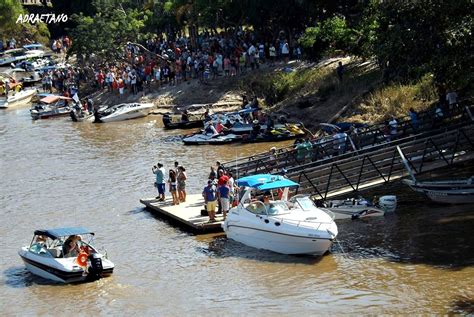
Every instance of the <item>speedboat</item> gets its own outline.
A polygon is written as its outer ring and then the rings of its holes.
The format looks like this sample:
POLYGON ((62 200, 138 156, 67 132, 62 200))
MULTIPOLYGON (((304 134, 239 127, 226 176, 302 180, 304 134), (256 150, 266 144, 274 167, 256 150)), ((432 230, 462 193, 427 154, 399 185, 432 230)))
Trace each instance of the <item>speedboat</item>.
POLYGON ((433 201, 438 203, 455 204, 461 204, 474 203, 474 176, 469 177, 471 178, 466 179, 435 181, 418 181, 415 179, 405 179, 401 181, 410 186, 411 189, 415 191, 423 194, 433 201))
POLYGON ((104 110, 99 112, 100 118, 100 122, 109 122, 125 120, 143 117, 147 116, 151 110, 155 106, 151 103, 147 103, 143 104, 139 103, 129 103, 127 104, 120 104, 109 107, 104 110))
POLYGON ((114 265, 107 257, 106 252, 100 253, 96 248, 91 245, 94 233, 84 228, 78 227, 71 228, 62 228, 43 230, 35 230, 33 238, 29 246, 22 247, 18 253, 22 259, 26 267, 30 272, 43 278, 63 283, 79 282, 90 280, 96 280, 109 275, 113 273, 114 265), (72 237, 77 238, 77 245, 80 251, 77 256, 69 256, 71 253, 64 255, 64 245, 72 237), (82 236, 87 237, 87 242, 81 237, 82 236))
POLYGON ((337 200, 330 200, 325 203, 324 207, 334 213, 335 217, 335 220, 344 219, 357 219, 371 217, 383 216, 387 213, 394 212, 397 205, 397 198, 393 195, 387 195, 379 198, 378 202, 375 204, 364 198, 337 200))
POLYGON ((42 99, 30 109, 30 113, 33 119, 33 120, 42 119, 46 119, 51 117, 64 116, 69 115, 71 109, 69 103, 73 98, 55 95, 48 95, 42 99))
POLYGON ((18 92, 14 92, 10 93, 8 97, 1 97, 0 100, 0 108, 10 108, 16 106, 23 105, 29 103, 33 97, 37 92, 37 90, 35 89, 25 89, 27 90, 22 90, 18 92))
POLYGON ((242 195, 237 206, 232 208, 222 226, 228 238, 258 249, 264 249, 283 254, 299 254, 322 255, 329 250, 338 233, 337 226, 334 221, 334 216, 331 212, 316 207, 310 197, 305 195, 296 195, 288 200, 289 189, 298 187, 298 184, 282 176, 267 174, 260 174, 241 178, 235 183, 240 187, 242 195), (264 193, 263 202, 255 198, 264 193))

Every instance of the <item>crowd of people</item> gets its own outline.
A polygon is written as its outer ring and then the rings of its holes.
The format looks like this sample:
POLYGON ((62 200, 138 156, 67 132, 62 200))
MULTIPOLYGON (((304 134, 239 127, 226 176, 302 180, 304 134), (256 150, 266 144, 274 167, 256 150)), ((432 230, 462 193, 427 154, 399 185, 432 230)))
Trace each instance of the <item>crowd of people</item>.
POLYGON ((225 33, 214 35, 204 32, 197 37, 195 43, 191 43, 190 37, 178 36, 174 39, 167 39, 158 36, 149 39, 143 44, 129 43, 124 49, 124 62, 109 62, 99 65, 90 65, 88 73, 93 73, 95 86, 121 95, 126 94, 136 94, 142 91, 147 87, 167 85, 177 85, 181 83, 196 80, 203 83, 223 77, 233 77, 252 71, 258 70, 263 63, 273 67, 277 61, 288 62, 290 56, 301 59, 301 47, 295 46, 292 53, 287 39, 280 37, 275 41, 265 41, 256 37, 252 31, 239 31, 231 34, 225 33))
MULTIPOLYGON (((220 162, 217 162, 217 167, 212 167, 208 177, 207 184, 203 189, 202 194, 205 204, 205 209, 210 219, 209 222, 216 222, 216 213, 222 213, 225 220, 228 211, 234 202, 235 194, 236 190, 235 183, 232 173, 224 168, 220 162)), ((164 202, 166 199, 166 186, 171 196, 172 205, 178 205, 186 202, 186 184, 187 176, 184 167, 175 162, 174 168, 169 170, 166 179, 166 172, 162 163, 158 163, 152 167, 152 171, 155 176, 155 187, 157 188, 158 194, 155 199, 164 202)))

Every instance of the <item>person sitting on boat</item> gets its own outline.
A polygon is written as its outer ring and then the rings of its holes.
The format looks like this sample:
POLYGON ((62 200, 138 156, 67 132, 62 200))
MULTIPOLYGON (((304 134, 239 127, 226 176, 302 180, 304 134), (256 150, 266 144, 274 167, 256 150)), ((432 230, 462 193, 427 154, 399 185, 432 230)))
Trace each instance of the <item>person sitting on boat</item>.
POLYGON ((222 124, 220 120, 218 120, 216 124, 216 125, 215 129, 218 134, 219 134, 224 131, 226 131, 229 129, 227 128, 222 124))
POLYGON ((219 134, 214 127, 212 123, 210 123, 206 126, 205 130, 205 134, 212 134, 214 136, 220 135, 219 134))
POLYGON ((267 214, 274 214, 278 213, 278 209, 277 206, 276 206, 270 202, 271 193, 268 191, 266 191, 263 196, 263 204, 264 204, 266 208, 267 214))
POLYGON ((261 128, 260 124, 258 120, 254 120, 253 123, 252 130, 251 134, 252 138, 256 138, 260 133, 261 132, 261 128))
MULTIPOLYGON (((230 129, 232 128, 232 124, 230 120, 228 119, 227 119, 225 124, 224 125, 225 128, 230 129)), ((238 122, 238 119, 236 119, 236 122, 238 122)))
POLYGON ((208 109, 207 108, 204 114, 204 119, 206 122, 212 120, 212 119, 211 117, 208 109))
POLYGON ((184 122, 190 121, 189 120, 189 116, 187 110, 184 110, 184 111, 181 116, 181 121, 184 122))
POLYGON ((63 257, 75 257, 80 253, 80 249, 78 245, 78 241, 80 240, 80 237, 76 235, 70 235, 66 240, 63 245, 62 250, 63 248, 63 257))

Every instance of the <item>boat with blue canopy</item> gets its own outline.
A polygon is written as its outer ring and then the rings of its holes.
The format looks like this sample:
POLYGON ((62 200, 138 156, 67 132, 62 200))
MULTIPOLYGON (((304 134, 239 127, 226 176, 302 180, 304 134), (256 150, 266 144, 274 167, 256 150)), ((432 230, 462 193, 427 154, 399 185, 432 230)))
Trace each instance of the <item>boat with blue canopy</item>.
POLYGON ((114 268, 114 264, 109 260, 105 251, 101 252, 91 245, 94 235, 92 231, 82 227, 65 227, 67 228, 44 229, 35 230, 33 238, 30 244, 21 248, 19 254, 28 270, 32 273, 41 277, 58 282, 64 283, 79 282, 89 280, 96 280, 109 275, 113 273, 114 268))
POLYGON ((263 174, 258 174, 241 178, 236 181, 240 192, 237 206, 231 209, 222 226, 228 238, 258 249, 264 249, 283 254, 300 254, 321 255, 328 251, 337 235, 338 231, 334 219, 334 214, 329 211, 318 208, 308 195, 296 195, 290 198, 290 190, 297 188, 299 184, 281 175, 263 174))

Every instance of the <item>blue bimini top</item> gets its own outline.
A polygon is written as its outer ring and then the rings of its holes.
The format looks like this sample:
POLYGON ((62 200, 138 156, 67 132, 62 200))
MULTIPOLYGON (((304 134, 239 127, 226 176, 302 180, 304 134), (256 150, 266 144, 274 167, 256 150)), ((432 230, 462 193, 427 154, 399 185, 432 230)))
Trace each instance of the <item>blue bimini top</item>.
POLYGON ((295 187, 299 186, 299 184, 282 176, 278 175, 266 174, 258 174, 256 175, 248 176, 241 178, 237 180, 237 185, 242 186, 255 188, 259 190, 268 190, 280 188, 291 187, 295 187))
POLYGON ((37 235, 43 235, 49 237, 54 240, 65 236, 75 235, 86 234, 90 234, 94 235, 94 233, 87 229, 82 227, 71 227, 67 228, 59 228, 53 229, 39 230, 35 230, 34 234, 37 235))

